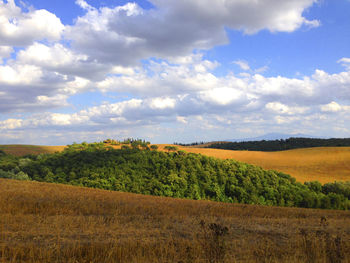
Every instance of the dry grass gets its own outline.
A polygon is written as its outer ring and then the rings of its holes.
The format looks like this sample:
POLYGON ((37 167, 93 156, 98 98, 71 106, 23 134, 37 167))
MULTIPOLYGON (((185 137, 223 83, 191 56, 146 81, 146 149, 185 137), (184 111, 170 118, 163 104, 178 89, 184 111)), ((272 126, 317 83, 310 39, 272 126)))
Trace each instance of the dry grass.
POLYGON ((350 181, 350 147, 323 147, 300 149, 275 152, 239 151, 212 149, 205 148, 179 147, 179 149, 194 153, 198 153, 209 156, 225 159, 232 159, 260 166, 265 169, 271 169, 284 172, 291 175, 301 182, 317 180, 323 183, 338 181, 350 181))
POLYGON ((9 180, 0 180, 0 262, 151 262, 350 262, 350 213, 343 211, 336 211, 256 206, 185 200, 138 195, 61 185, 9 180))
POLYGON ((29 154, 30 154, 53 153, 58 152, 63 150, 66 146, 46 146, 26 145, 0 145, 0 150, 3 150, 5 153, 10 154, 17 156, 21 156, 29 154))

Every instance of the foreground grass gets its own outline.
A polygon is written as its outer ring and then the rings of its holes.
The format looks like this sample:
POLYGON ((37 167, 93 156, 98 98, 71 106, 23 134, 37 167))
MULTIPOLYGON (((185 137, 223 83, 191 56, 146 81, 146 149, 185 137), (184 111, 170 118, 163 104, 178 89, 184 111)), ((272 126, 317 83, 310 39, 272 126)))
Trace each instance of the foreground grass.
POLYGON ((339 211, 268 207, 173 199, 99 190, 52 184, 6 180, 0 180, 0 262, 350 262, 350 216, 349 212, 339 211))

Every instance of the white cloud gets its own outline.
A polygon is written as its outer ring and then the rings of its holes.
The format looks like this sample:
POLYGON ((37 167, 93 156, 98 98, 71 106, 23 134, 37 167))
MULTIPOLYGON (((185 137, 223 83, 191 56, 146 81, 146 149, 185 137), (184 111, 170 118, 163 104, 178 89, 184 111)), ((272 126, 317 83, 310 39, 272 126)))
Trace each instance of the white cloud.
POLYGON ((338 59, 338 63, 342 63, 340 64, 345 67, 349 72, 350 70, 350 58, 345 58, 345 57, 343 58, 339 60, 338 59))
POLYGON ((57 16, 45 10, 31 10, 27 12, 23 12, 20 7, 16 6, 14 0, 9 0, 6 2, 0 0, 0 45, 15 46, 24 46, 29 44, 36 40, 44 40, 55 41, 59 40, 64 29, 64 26, 57 16))
POLYGON ((335 113, 342 111, 350 110, 350 106, 345 106, 341 105, 334 101, 333 101, 329 103, 320 107, 322 112, 335 113))
POLYGON ((3 66, 0 66, 0 84, 2 85, 6 85, 6 84, 10 85, 21 84, 21 85, 25 84, 29 84, 35 82, 37 82, 42 76, 43 75, 41 69, 35 66, 27 65, 18 65, 12 66, 7 65, 3 66))
POLYGON ((215 114, 224 112, 237 113, 249 115, 255 112, 264 112, 268 117, 279 116, 278 123, 287 123, 286 119, 296 121, 291 117, 327 111, 326 105, 339 100, 350 100, 348 89, 350 82, 350 72, 341 72, 337 74, 330 74, 317 69, 314 74, 300 79, 281 77, 265 77, 260 74, 248 74, 241 76, 229 73, 225 76, 215 76, 211 71, 217 67, 217 63, 206 60, 199 54, 174 59, 170 62, 165 60, 151 60, 142 67, 124 67, 120 66, 108 67, 114 72, 100 81, 80 77, 65 75, 63 68, 69 69, 80 63, 86 58, 74 54, 67 48, 59 44, 48 46, 41 44, 35 43, 19 53, 17 61, 12 61, 8 65, 0 66, 0 84, 1 102, 0 111, 24 111, 67 106, 69 96, 86 91, 97 91, 129 94, 140 99, 134 99, 120 103, 115 103, 93 107, 75 114, 88 120, 98 127, 99 123, 143 123, 149 121, 161 122, 167 117, 176 121, 176 116, 186 117, 201 114, 215 114), (57 57, 58 61, 49 65, 50 60, 57 57), (43 56, 37 59, 35 55, 42 51, 43 56))
MULTIPOLYGON (((198 130, 210 132, 219 136, 226 131, 258 131, 263 134, 265 129, 292 129, 297 131, 301 127, 318 133, 337 123, 334 132, 343 133, 350 130, 349 102, 350 98, 350 58, 344 57, 337 62, 344 67, 344 72, 330 74, 322 70, 315 70, 313 75, 297 78, 279 76, 264 77, 267 66, 255 69, 245 60, 234 61, 244 72, 239 74, 215 75, 216 69, 221 70, 219 62, 204 59, 205 50, 220 44, 228 43, 226 29, 239 30, 246 34, 253 34, 262 30, 273 32, 291 32, 303 27, 313 27, 321 25, 317 20, 308 21, 304 16, 305 11, 314 4, 317 0, 259 0, 253 1, 231 0, 177 0, 150 0, 154 8, 147 10, 132 2, 123 6, 95 8, 83 0, 75 1, 86 13, 77 18, 72 26, 64 26, 55 15, 45 10, 22 9, 12 0, 0 1, 0 62, 5 59, 0 66, 0 113, 11 113, 1 116, 0 127, 3 138, 17 139, 26 136, 26 131, 46 130, 48 134, 64 139, 64 130, 75 136, 83 129, 86 133, 81 137, 113 134, 117 130, 128 136, 139 132, 164 136, 172 132, 163 127, 169 124, 187 124, 180 126, 192 129, 192 134, 198 134, 198 130), (69 107, 70 96, 77 95, 73 100, 85 99, 85 92, 102 92, 95 98, 91 98, 90 106, 79 105, 74 113, 64 113, 46 112, 56 107, 69 107), (115 97, 117 102, 106 103, 98 96, 106 96, 110 102, 115 97)), ((177 129, 174 136, 182 133, 177 129)))
POLYGON ((188 124, 188 122, 185 117, 181 116, 177 116, 176 118, 177 122, 179 122, 183 124, 188 124))
POLYGON ((278 102, 270 102, 265 105, 265 108, 271 111, 276 114, 283 115, 294 115, 301 114, 305 113, 308 109, 307 107, 296 107, 288 106, 278 102))
POLYGON ((155 98, 153 99, 152 99, 150 104, 150 108, 155 109, 159 109, 174 108, 176 103, 177 102, 173 99, 169 98, 155 98))
POLYGON ((153 57, 169 59, 170 58, 186 56, 196 49, 209 49, 216 45, 228 43, 225 27, 237 30, 241 30, 248 34, 252 34, 264 29, 274 32, 292 32, 304 25, 309 26, 317 26, 319 22, 315 20, 310 21, 303 17, 303 12, 318 0, 288 0, 252 1, 230 0, 226 1, 196 0, 187 1, 183 0, 176 1, 170 0, 155 0, 151 1, 155 8, 148 10, 144 10, 135 3, 131 3, 113 8, 104 7, 97 9, 90 6, 83 0, 76 1, 87 13, 83 16, 78 18, 73 26, 69 26, 65 32, 66 38, 71 39, 74 48, 85 53, 91 58, 99 61, 124 65, 135 65, 142 59, 153 57))
POLYGON ((210 90, 200 92, 199 96, 203 101, 216 104, 219 105, 228 105, 234 103, 241 103, 246 102, 246 97, 244 93, 240 90, 239 89, 231 88, 225 87, 227 88, 214 88, 210 90))
POLYGON ((68 96, 87 89, 90 84, 89 80, 77 77, 73 77, 67 78, 67 76, 55 72, 51 72, 37 66, 26 64, 18 64, 12 60, 12 63, 6 65, 0 66, 0 112, 10 112, 15 111, 17 112, 44 109, 67 106, 67 101, 68 96))
POLYGON ((0 130, 10 130, 20 128, 22 126, 23 120, 19 119, 6 119, 8 120, 0 121, 0 130))
POLYGON ((267 65, 262 67, 261 67, 255 70, 255 73, 262 73, 266 72, 269 68, 267 65))
POLYGON ((125 92, 140 96, 162 96, 180 94, 196 91, 210 89, 216 86, 221 86, 220 79, 214 76, 211 72, 217 65, 217 63, 206 60, 201 60, 201 56, 192 56, 194 57, 181 58, 181 61, 185 61, 185 64, 172 64, 166 61, 162 61, 158 62, 152 61, 143 69, 138 68, 123 75, 119 76, 110 76, 97 83, 97 87, 104 92, 125 92), (188 63, 189 60, 193 63, 188 63))
POLYGON ((81 7, 81 8, 89 11, 89 10, 91 11, 95 9, 86 2, 87 1, 81 0, 76 0, 75 3, 81 7))
POLYGON ((51 67, 55 68, 68 65, 73 63, 73 59, 75 62, 88 59, 83 55, 75 55, 72 51, 65 47, 61 44, 57 43, 50 47, 40 43, 36 42, 25 50, 21 50, 17 55, 17 60, 27 64, 34 64, 40 66, 46 67, 51 67))
POLYGON ((13 53, 14 49, 10 46, 0 46, 0 64, 1 64, 3 59, 10 57, 11 53, 13 53))
POLYGON ((239 60, 232 62, 237 65, 243 70, 248 71, 250 70, 250 66, 249 66, 248 62, 247 62, 243 60, 239 60))
POLYGON ((50 45, 46 45, 36 42, 17 53, 17 63, 29 65, 34 65, 50 71, 57 72, 66 75, 78 76, 81 77, 95 80, 104 78, 107 73, 114 73, 114 71, 122 69, 122 67, 114 67, 111 65, 102 64, 89 60, 87 56, 82 54, 73 52, 72 50, 59 43, 57 43, 50 45))

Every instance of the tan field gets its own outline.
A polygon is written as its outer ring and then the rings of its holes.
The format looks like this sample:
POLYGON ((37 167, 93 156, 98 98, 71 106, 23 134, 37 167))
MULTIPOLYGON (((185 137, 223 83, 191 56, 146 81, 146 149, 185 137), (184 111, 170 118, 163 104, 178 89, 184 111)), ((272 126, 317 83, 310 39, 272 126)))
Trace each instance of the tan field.
POLYGON ((0 145, 0 150, 2 150, 8 154, 11 154, 17 156, 21 156, 29 154, 34 154, 49 153, 53 153, 62 151, 66 146, 46 146, 26 145, 0 145))
MULTIPOLYGON (((294 177, 300 182, 311 181, 317 180, 323 183, 338 181, 350 181, 350 147, 320 147, 274 152, 242 151, 237 151, 214 149, 205 148, 185 147, 177 146, 179 150, 183 150, 187 152, 197 153, 222 159, 234 159, 243 162, 260 166, 265 169, 271 169, 283 172, 289 174, 294 177)), ((63 150, 66 146, 43 146, 21 145, 0 145, 0 149, 8 153, 20 156, 27 154, 52 153, 63 150)), ((167 144, 158 144, 159 150, 163 150, 167 144)), ((114 148, 120 148, 120 146, 114 146, 114 148)))
POLYGON ((218 263, 247 262, 287 262, 291 263, 308 262, 350 262, 350 215, 348 211, 323 210, 273 207, 221 203, 205 201, 197 201, 147 196, 62 185, 0 179, 0 262, 13 262, 30 263, 45 262, 86 263, 90 262, 107 263, 119 262, 142 263, 154 262, 158 263, 183 262, 201 263, 214 262, 218 263))
MULTIPOLYGON (((311 181, 317 180, 323 183, 338 181, 350 181, 350 147, 320 147, 274 152, 244 151, 238 151, 214 149, 205 148, 183 147, 179 146, 178 149, 193 153, 197 153, 222 159, 232 159, 260 166, 265 169, 270 169, 280 171, 289 174, 294 177, 300 182, 311 181)), ((165 145, 160 145, 160 149, 163 149, 165 145)))

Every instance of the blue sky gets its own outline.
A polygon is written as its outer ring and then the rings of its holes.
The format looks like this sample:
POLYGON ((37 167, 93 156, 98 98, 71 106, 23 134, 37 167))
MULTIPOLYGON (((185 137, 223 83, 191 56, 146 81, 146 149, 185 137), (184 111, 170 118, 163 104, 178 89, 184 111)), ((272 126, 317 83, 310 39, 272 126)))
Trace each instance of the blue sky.
POLYGON ((264 0, 252 1, 230 0, 145 0, 132 2, 117 0, 102 1, 96 0, 59 1, 29 0, 24 1, 0 0, 0 143, 67 144, 77 141, 97 141, 107 138, 122 139, 128 137, 142 138, 158 143, 205 141, 253 137, 268 133, 308 134, 325 137, 350 137, 350 0, 264 0))

